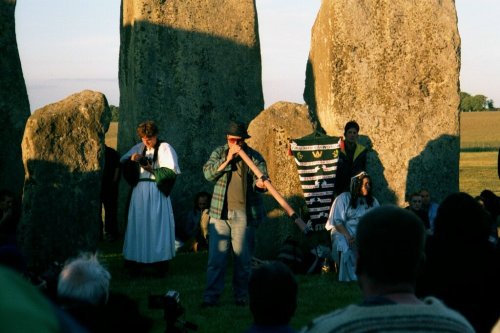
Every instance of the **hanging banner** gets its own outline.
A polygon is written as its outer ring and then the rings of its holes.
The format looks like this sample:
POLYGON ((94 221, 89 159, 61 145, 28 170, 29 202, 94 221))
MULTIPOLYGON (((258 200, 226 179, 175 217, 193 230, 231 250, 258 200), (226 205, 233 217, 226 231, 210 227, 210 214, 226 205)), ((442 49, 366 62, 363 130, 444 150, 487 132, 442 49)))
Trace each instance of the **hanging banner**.
POLYGON ((329 136, 316 132, 301 138, 292 140, 290 148, 295 160, 304 196, 309 212, 311 221, 313 225, 313 230, 322 230, 329 214, 330 209, 334 199, 334 193, 335 181, 341 141, 340 138, 329 136))

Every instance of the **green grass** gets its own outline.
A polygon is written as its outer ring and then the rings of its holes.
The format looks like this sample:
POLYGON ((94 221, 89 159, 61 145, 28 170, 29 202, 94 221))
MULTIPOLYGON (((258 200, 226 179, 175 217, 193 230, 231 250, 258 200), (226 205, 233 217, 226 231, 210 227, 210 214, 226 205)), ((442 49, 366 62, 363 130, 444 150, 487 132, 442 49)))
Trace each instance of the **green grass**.
MULTIPOLYGON (((233 304, 230 270, 226 275, 226 286, 218 307, 206 309, 200 309, 205 282, 205 275, 207 259, 207 252, 193 253, 180 253, 171 262, 169 272, 165 278, 161 278, 150 276, 130 278, 124 269, 121 251, 122 242, 100 243, 100 260, 110 271, 112 275, 111 286, 112 291, 126 294, 138 302, 141 312, 154 320, 153 333, 159 333, 165 330, 162 310, 148 309, 147 299, 149 294, 162 294, 169 290, 177 290, 180 294, 181 303, 185 310, 185 314, 180 318, 199 325, 198 332, 243 332, 253 321, 248 307, 238 307, 233 304)), ((320 275, 301 275, 297 276, 299 284, 299 299, 296 314, 291 323, 294 328, 299 329, 311 320, 319 315, 361 300, 361 293, 356 283, 339 283, 334 272, 320 275)))
POLYGON ((497 162, 498 154, 496 150, 495 152, 464 152, 460 153, 460 168, 459 172, 460 176, 459 180, 460 182, 459 187, 461 191, 468 193, 473 196, 479 195, 482 190, 489 189, 499 196, 500 194, 500 182, 497 171, 497 162))

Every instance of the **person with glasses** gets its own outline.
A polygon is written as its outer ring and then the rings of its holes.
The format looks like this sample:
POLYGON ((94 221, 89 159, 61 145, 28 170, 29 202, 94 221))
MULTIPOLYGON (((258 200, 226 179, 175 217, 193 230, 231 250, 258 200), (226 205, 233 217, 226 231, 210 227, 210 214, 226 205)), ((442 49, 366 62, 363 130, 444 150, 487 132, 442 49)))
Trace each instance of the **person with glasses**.
POLYGON ((204 176, 207 180, 215 183, 209 211, 210 219, 208 230, 209 255, 207 269, 207 284, 204 292, 202 308, 216 306, 224 287, 224 278, 226 270, 228 257, 232 249, 233 261, 233 286, 235 303, 242 306, 246 305, 248 296, 248 281, 251 268, 251 258, 253 253, 255 229, 265 217, 265 213, 261 193, 266 191, 264 180, 268 178, 266 163, 262 155, 247 145, 245 141, 249 137, 245 124, 235 121, 231 121, 226 132, 227 143, 215 149, 203 167, 204 176), (257 178, 237 153, 243 150, 263 174, 262 178, 257 178))

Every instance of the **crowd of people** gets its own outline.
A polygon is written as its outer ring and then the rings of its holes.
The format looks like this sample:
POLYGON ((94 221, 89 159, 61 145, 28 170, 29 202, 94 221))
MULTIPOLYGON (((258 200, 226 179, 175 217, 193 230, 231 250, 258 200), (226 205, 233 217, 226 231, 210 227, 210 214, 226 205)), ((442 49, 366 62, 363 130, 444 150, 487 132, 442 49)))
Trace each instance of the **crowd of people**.
MULTIPOLYGON (((345 125, 339 158, 335 196, 325 228, 331 234, 330 255, 339 282, 358 281, 363 297, 363 301, 310 320, 301 332, 365 332, 369 326, 371 331, 489 332, 500 323, 500 246, 498 240, 500 213, 500 198, 489 190, 484 190, 475 198, 465 193, 452 193, 439 203, 433 201, 429 190, 423 187, 409 195, 406 209, 380 203, 373 195, 372 177, 367 173, 366 157, 369 150, 358 142, 360 127, 354 120, 345 125)), ((201 301, 201 309, 220 306, 229 261, 232 257, 232 288, 235 306, 249 306, 254 321, 246 333, 296 332, 289 324, 297 308, 299 285, 290 267, 278 260, 261 262, 252 268, 256 230, 266 217, 262 195, 267 191, 265 181, 269 179, 265 159, 245 142, 250 136, 244 123, 231 120, 225 132, 226 143, 214 149, 202 169, 206 180, 213 183, 213 193, 201 191, 195 194, 193 206, 184 219, 175 221, 169 194, 180 170, 176 152, 172 146, 159 138, 159 129, 153 121, 138 124, 137 135, 141 141, 120 157, 116 151, 107 146, 101 196, 105 211, 102 238, 110 242, 119 239, 116 209, 120 171, 132 187, 122 248, 125 267, 132 277, 151 267, 163 278, 168 271, 168 263, 178 251, 208 250, 205 287, 201 301), (241 155, 246 155, 263 175, 258 178, 241 155)), ((67 261, 60 271, 52 294, 46 293, 47 299, 38 296, 36 288, 18 277, 28 274, 24 258, 16 243, 16 228, 21 215, 20 200, 14 193, 0 190, 0 280, 12 290, 23 294, 17 307, 26 313, 40 311, 35 320, 25 326, 38 325, 37 331, 51 332, 55 326, 67 332, 150 331, 153 322, 139 312, 137 304, 125 295, 110 292, 111 275, 94 254, 83 254, 67 261), (6 267, 18 273, 12 275, 6 267)), ((12 315, 0 324, 1 331, 15 332, 13 322, 18 318, 12 315)), ((5 294, 6 287, 0 287, 0 295, 5 294)))

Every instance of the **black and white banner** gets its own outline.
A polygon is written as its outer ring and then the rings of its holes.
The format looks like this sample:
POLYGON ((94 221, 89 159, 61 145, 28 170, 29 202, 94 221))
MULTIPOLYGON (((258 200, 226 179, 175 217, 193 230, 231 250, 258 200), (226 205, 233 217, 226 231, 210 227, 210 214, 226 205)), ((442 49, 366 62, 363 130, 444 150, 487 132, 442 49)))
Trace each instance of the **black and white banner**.
POLYGON ((299 177, 310 216, 315 231, 323 228, 328 217, 330 209, 334 199, 334 188, 341 141, 339 137, 333 137, 316 133, 301 138, 292 140, 291 145, 291 151, 295 159, 297 166, 299 177))

